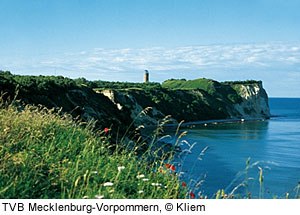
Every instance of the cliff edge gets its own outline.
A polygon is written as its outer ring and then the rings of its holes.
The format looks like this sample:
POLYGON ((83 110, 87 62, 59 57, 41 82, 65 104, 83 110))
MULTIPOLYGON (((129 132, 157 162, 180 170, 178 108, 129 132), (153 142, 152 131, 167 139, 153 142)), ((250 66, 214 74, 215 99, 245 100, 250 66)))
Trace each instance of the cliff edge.
POLYGON ((177 123, 183 120, 187 122, 224 119, 239 119, 270 118, 270 113, 268 102, 268 96, 262 85, 262 81, 226 82, 219 82, 210 79, 180 80, 171 79, 166 81, 161 84, 157 83, 149 83, 143 84, 139 83, 88 81, 82 78, 78 79, 71 79, 60 76, 27 76, 13 75, 9 72, 0 71, 0 91, 6 93, 2 97, 18 98, 27 104, 41 105, 51 108, 58 108, 65 112, 71 113, 74 117, 78 117, 84 121, 95 120, 97 128, 110 127, 114 127, 114 131, 125 132, 133 120, 136 126, 143 125, 155 125, 167 116, 171 116, 171 123, 177 123))
POLYGON ((171 122, 176 123, 183 120, 186 122, 223 119, 266 119, 270 117, 270 113, 267 94, 262 85, 262 81, 226 82, 221 83, 210 79, 199 79, 188 81, 183 79, 179 80, 170 79, 164 82, 160 88, 140 89, 124 89, 118 90, 108 89, 97 92, 106 96, 117 106, 120 111, 124 111, 134 120, 136 125, 144 124, 149 125, 155 125, 160 120, 169 115, 172 117, 171 122), (148 115, 139 115, 140 112, 147 107, 152 107, 148 111, 148 115))

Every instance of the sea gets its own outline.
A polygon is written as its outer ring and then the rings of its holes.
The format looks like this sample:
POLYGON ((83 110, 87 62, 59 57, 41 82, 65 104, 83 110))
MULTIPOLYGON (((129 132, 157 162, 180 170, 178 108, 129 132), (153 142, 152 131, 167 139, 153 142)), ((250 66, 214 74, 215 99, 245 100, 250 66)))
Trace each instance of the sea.
POLYGON ((193 124, 181 127, 176 135, 176 127, 167 127, 164 134, 172 136, 168 141, 173 144, 177 144, 181 149, 170 162, 176 166, 176 171, 182 182, 186 182, 188 191, 196 194, 197 197, 216 198, 217 192, 224 190, 224 194, 230 197, 239 198, 294 198, 299 195, 298 191, 300 182, 300 98, 269 98, 269 104, 272 117, 267 120, 257 120, 230 122, 224 122, 200 124, 193 124), (183 132, 188 132, 179 139, 178 139, 183 132))

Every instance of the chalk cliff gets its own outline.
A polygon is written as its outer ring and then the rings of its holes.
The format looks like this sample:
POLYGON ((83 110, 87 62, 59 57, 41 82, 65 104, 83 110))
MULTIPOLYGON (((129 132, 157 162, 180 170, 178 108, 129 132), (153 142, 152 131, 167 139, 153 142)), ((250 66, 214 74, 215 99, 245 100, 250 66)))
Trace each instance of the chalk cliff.
MULTIPOLYGON (((234 107, 236 111, 240 114, 240 117, 247 118, 269 118, 270 116, 270 112, 268 102, 268 97, 266 92, 263 87, 261 81, 260 83, 250 84, 237 84, 233 87, 239 92, 240 97, 242 98, 242 102, 240 103, 234 104, 234 107)), ((235 113, 234 115, 233 113, 232 117, 236 117, 235 113)))
POLYGON ((97 92, 108 97, 116 106, 119 110, 127 113, 135 123, 136 126, 143 124, 154 125, 168 115, 170 115, 171 123, 175 123, 184 120, 185 122, 196 121, 220 119, 248 119, 261 118, 265 119, 270 117, 270 112, 268 104, 268 97, 266 92, 263 87, 261 82, 252 81, 250 82, 233 82, 221 83, 208 79, 204 81, 209 82, 204 90, 200 86, 186 89, 185 87, 177 88, 168 88, 141 90, 134 89, 118 90, 106 90, 97 92), (146 115, 141 113, 146 107, 151 107, 146 115))

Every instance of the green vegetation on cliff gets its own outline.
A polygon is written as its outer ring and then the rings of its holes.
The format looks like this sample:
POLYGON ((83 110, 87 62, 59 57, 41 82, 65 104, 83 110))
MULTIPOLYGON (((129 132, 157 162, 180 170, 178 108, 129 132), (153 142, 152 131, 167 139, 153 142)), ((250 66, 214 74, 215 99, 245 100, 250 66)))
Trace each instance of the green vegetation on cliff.
POLYGON ((201 78, 203 79, 188 80, 188 81, 185 79, 173 79, 167 80, 163 82, 162 87, 164 87, 170 89, 184 89, 188 90, 199 89, 206 91, 212 94, 213 92, 213 86, 216 81, 209 79, 201 78))
POLYGON ((227 85, 246 84, 260 84, 263 82, 259 81, 252 80, 240 81, 230 81, 220 82, 220 83, 214 80, 210 79, 203 78, 199 78, 199 79, 190 80, 182 79, 171 79, 167 80, 162 83, 162 87, 164 87, 170 89, 201 89, 209 92, 213 92, 215 84, 216 85, 227 85))
POLYGON ((184 79, 179 80, 173 79, 168 80, 163 82, 162 86, 169 89, 174 89, 195 90, 203 90, 209 94, 220 98, 221 99, 227 98, 228 99, 233 103, 240 103, 241 99, 237 92, 232 88, 231 84, 224 83, 224 84, 211 79, 207 79, 203 78, 201 79, 189 80, 187 81, 184 79))
POLYGON ((190 80, 180 79, 179 80, 173 79, 167 80, 162 83, 162 87, 164 87, 168 89, 173 89, 194 90, 203 90, 209 94, 213 96, 217 97, 222 100, 227 99, 233 103, 239 103, 242 101, 240 96, 233 86, 233 85, 238 84, 245 84, 256 83, 256 81, 247 81, 241 82, 243 81, 229 82, 223 82, 223 83, 210 79, 201 78, 201 79, 190 80))

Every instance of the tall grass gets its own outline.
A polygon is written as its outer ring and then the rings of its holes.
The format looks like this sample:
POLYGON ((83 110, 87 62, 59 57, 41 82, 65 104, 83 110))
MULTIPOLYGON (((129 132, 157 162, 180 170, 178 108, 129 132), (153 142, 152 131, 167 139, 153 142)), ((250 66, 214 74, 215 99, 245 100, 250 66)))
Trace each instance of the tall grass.
POLYGON ((122 150, 110 150, 111 144, 109 140, 109 132, 105 131, 94 132, 92 123, 84 123, 73 119, 70 115, 40 107, 28 105, 24 106, 18 106, 5 103, 1 100, 0 115, 0 198, 185 198, 187 190, 182 187, 178 178, 174 172, 165 166, 165 160, 156 158, 149 161, 148 156, 156 153, 147 151, 142 155, 137 155, 136 151, 141 143, 127 150, 124 146, 130 142, 123 138, 119 145, 123 144, 122 150))

